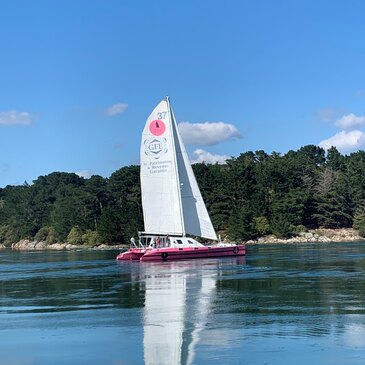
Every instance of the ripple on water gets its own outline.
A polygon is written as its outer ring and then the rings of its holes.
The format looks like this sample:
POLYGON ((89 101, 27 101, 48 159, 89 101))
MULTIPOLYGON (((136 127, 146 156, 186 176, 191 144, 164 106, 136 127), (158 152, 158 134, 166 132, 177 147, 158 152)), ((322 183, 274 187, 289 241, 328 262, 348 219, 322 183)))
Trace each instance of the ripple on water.
POLYGON ((13 359, 14 352, 7 349, 22 348, 28 344, 27 350, 36 360, 32 363, 47 364, 37 354, 48 354, 48 349, 57 343, 60 349, 52 354, 56 364, 69 363, 70 352, 74 359, 84 359, 88 365, 101 363, 142 363, 150 352, 147 334, 158 330, 166 345, 185 359, 194 359, 190 363, 203 364, 309 364, 332 364, 336 363, 359 364, 364 358, 365 308, 364 294, 365 270, 365 246, 361 244, 338 245, 285 245, 250 247, 246 258, 211 259, 188 262, 170 262, 147 265, 136 263, 117 263, 114 253, 63 252, 57 253, 23 253, 5 252, 0 255, 0 334, 4 340, 0 345, 3 359, 13 359), (170 328, 179 337, 165 333, 170 328), (123 356, 128 353, 128 362, 123 356))

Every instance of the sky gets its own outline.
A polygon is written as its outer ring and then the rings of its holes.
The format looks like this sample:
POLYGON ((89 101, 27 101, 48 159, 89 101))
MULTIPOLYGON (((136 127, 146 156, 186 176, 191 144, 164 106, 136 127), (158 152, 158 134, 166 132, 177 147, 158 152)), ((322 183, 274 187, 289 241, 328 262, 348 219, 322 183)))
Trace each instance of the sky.
POLYGON ((146 119, 154 108, 165 96, 169 95, 191 162, 223 163, 226 159, 247 151, 286 152, 310 144, 318 145, 326 149, 334 145, 343 153, 349 154, 365 147, 365 3, 360 0, 274 0, 199 0, 169 1, 157 0, 0 0, 0 187, 33 182, 38 176, 58 171, 74 172, 87 178, 94 174, 108 177, 121 167, 139 163, 139 148, 141 135, 146 119))

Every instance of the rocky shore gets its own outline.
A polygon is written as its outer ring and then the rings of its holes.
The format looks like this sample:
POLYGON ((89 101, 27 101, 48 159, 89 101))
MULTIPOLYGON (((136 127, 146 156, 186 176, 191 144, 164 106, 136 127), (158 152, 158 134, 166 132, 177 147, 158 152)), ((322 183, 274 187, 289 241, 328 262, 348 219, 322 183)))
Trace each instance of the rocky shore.
POLYGON ((325 229, 321 229, 309 230, 305 232, 300 232, 297 236, 291 237, 286 239, 278 238, 272 235, 258 238, 257 240, 251 240, 245 243, 250 244, 281 244, 304 243, 322 243, 345 242, 356 242, 365 241, 365 238, 360 236, 357 231, 351 228, 331 229, 325 229))
MULTIPOLYGON (((259 238, 255 240, 250 240, 246 242, 248 245, 255 244, 284 244, 307 243, 321 243, 344 242, 356 242, 365 241, 365 238, 360 236, 356 230, 349 228, 345 229, 322 229, 310 230, 300 233, 296 236, 290 238, 284 239, 271 235, 259 238)), ((74 250, 91 249, 98 250, 121 249, 126 249, 125 245, 112 246, 103 244, 97 245, 91 247, 87 246, 74 245, 67 243, 61 243, 47 244, 46 242, 40 241, 21 240, 13 244, 10 248, 14 250, 74 250)), ((5 249, 6 247, 0 244, 0 249, 5 249)))
MULTIPOLYGON (((106 250, 123 248, 126 246, 119 246, 102 244, 93 246, 74 245, 67 243, 60 243, 48 244, 43 241, 32 241, 24 239, 12 244, 10 248, 14 250, 68 250, 91 249, 106 250)), ((5 249, 5 246, 0 244, 0 249, 5 249)))

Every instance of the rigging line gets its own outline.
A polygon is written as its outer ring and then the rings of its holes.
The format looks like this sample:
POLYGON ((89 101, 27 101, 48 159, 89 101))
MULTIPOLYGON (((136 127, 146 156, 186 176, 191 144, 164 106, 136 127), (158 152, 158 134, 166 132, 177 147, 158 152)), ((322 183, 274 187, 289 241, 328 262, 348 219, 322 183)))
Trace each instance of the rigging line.
POLYGON ((176 121, 175 120, 170 103, 169 97, 167 96, 166 95, 166 100, 170 119, 171 131, 173 150, 174 151, 173 155, 175 162, 175 169, 177 185, 177 189, 179 201, 179 206, 181 223, 182 233, 183 236, 186 236, 184 220, 182 202, 181 190, 179 173, 178 170, 178 166, 177 155, 175 145, 175 136, 177 129, 176 121))

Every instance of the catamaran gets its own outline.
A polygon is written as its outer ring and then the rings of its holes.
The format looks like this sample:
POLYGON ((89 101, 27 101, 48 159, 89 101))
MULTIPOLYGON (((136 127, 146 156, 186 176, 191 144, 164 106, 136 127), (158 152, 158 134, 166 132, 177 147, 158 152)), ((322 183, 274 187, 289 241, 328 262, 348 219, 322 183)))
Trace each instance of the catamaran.
POLYGON ((218 240, 195 177, 184 145, 178 129, 175 117, 168 96, 166 99, 160 102, 147 119, 142 135, 140 154, 140 173, 144 227, 144 232, 138 232, 138 242, 131 238, 131 246, 129 250, 118 255, 117 260, 163 261, 170 260, 191 259, 245 255, 245 244, 240 244, 217 242, 218 240), (209 241, 203 244, 192 237, 200 237, 209 241))

